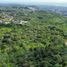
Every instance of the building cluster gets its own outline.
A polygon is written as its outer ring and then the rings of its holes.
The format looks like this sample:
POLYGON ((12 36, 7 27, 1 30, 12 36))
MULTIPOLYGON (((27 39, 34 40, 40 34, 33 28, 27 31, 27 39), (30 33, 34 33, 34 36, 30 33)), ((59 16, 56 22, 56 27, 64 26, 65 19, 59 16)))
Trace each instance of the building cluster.
POLYGON ((14 20, 13 16, 10 16, 6 15, 8 16, 3 16, 3 18, 0 18, 0 24, 11 24, 9 23, 18 24, 22 24, 23 25, 27 23, 29 21, 19 20, 14 20))

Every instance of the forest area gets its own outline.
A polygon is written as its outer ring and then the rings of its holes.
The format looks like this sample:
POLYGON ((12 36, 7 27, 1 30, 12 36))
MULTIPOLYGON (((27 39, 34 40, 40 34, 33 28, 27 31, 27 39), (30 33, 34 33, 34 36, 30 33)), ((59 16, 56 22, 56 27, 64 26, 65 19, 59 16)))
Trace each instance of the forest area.
POLYGON ((59 14, 57 13, 35 9, 28 7, 11 6, 7 7, 3 6, 5 7, 0 7, 0 67, 67 67, 67 17, 59 14))

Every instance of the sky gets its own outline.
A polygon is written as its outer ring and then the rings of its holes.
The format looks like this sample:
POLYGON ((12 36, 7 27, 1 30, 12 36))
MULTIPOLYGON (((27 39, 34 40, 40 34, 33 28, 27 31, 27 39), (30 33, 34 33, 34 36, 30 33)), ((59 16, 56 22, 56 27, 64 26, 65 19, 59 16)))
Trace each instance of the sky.
POLYGON ((67 3, 67 0, 0 0, 0 3, 43 3, 41 2, 46 3, 46 2, 49 3, 67 3))
POLYGON ((27 2, 32 3, 30 2, 35 3, 39 3, 43 2, 44 3, 45 2, 54 3, 52 2, 57 3, 63 3, 67 2, 67 0, 0 0, 0 3, 6 3, 4 2, 9 3, 22 3, 27 2))

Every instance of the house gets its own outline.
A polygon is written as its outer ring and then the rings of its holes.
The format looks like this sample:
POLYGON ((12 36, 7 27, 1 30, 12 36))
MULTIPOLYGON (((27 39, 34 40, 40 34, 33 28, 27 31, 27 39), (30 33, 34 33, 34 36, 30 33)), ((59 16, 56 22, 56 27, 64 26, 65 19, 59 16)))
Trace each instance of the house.
POLYGON ((65 46, 67 46, 67 39, 65 42, 65 46))
POLYGON ((0 24, 4 23, 2 22, 4 21, 0 20, 0 24))
POLYGON ((13 20, 12 22, 15 24, 19 24, 23 25, 27 23, 29 21, 17 20, 13 20))
POLYGON ((13 19, 13 16, 11 16, 5 15, 4 18, 13 19))
POLYGON ((27 23, 29 21, 25 21, 21 20, 19 24, 22 24, 23 25, 27 23))
POLYGON ((10 24, 10 22, 3 22, 6 24, 10 24))
POLYGON ((12 23, 17 24, 21 21, 18 20, 12 20, 12 23))

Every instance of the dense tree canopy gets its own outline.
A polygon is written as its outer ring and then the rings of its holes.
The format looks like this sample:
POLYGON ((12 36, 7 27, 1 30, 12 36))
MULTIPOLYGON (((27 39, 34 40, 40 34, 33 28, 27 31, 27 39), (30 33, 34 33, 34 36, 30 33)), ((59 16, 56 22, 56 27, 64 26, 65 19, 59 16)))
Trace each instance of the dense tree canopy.
MULTIPOLYGON (((29 22, 23 25, 19 24, 12 24, 14 23, 6 24, 0 24, 0 67, 67 67, 67 44, 66 46, 67 40, 67 17, 62 16, 62 15, 50 12, 44 11, 29 11, 29 9, 25 9, 24 11, 21 7, 20 9, 18 8, 12 7, 14 8, 9 8, 4 10, 3 7, 1 10, 0 8, 0 12, 4 12, 13 16, 15 20, 16 19, 22 20, 20 19, 26 20, 29 22)), ((0 18, 2 19, 1 16, 0 18)))

